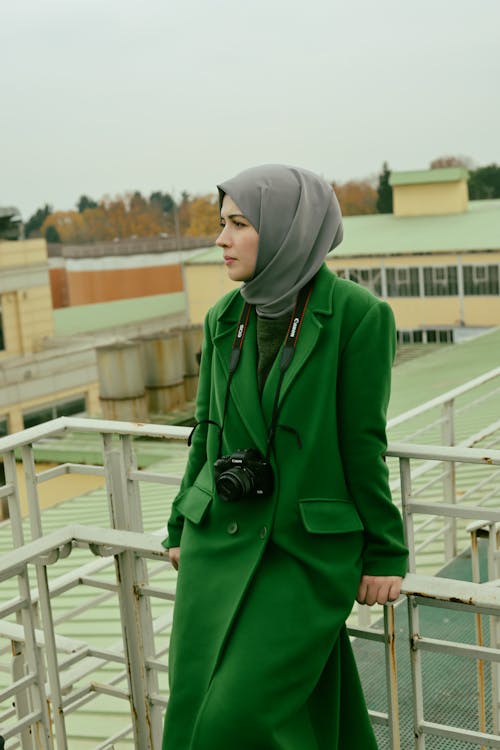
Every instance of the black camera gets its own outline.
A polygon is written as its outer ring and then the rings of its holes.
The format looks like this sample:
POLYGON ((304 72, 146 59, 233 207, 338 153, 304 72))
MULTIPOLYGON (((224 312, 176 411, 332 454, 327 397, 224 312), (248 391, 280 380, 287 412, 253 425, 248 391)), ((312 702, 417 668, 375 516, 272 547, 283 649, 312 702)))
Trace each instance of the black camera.
POLYGON ((241 500, 253 496, 266 497, 273 492, 274 480, 271 466, 269 462, 265 460, 259 451, 255 449, 238 450, 234 453, 220 458, 214 463, 215 479, 215 484, 217 492, 222 499, 229 502, 241 500))

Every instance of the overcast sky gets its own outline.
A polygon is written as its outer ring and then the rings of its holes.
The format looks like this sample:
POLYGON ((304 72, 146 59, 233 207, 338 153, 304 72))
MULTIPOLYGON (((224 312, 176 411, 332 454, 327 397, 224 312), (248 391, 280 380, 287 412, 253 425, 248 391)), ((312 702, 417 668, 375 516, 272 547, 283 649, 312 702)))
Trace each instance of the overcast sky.
POLYGON ((376 175, 386 159, 393 170, 426 168, 436 156, 451 154, 470 157, 477 166, 500 161, 500 2, 494 0, 321 0, 25 0, 2 0, 0 15, 0 205, 17 205, 25 219, 45 202, 57 209, 71 209, 82 193, 97 199, 138 189, 147 195, 154 190, 197 193, 214 192, 216 183, 250 165, 267 162, 293 163, 316 171, 330 180, 342 181, 376 175))

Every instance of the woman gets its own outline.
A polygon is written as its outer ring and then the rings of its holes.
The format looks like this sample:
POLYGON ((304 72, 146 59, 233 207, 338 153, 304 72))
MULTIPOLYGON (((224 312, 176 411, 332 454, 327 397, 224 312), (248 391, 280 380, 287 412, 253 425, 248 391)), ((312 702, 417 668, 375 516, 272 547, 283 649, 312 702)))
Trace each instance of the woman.
POLYGON ((165 722, 163 750, 370 750, 376 746, 344 624, 356 597, 360 603, 384 603, 398 597, 407 559, 400 514, 391 501, 385 462, 385 418, 395 344, 394 323, 390 307, 359 286, 336 277, 323 265, 326 254, 342 240, 341 212, 330 185, 306 170, 274 165, 251 168, 218 186, 222 230, 218 240, 230 278, 245 283, 225 296, 207 313, 197 401, 197 421, 185 475, 174 504, 164 545, 179 574, 170 655, 170 699, 165 722))

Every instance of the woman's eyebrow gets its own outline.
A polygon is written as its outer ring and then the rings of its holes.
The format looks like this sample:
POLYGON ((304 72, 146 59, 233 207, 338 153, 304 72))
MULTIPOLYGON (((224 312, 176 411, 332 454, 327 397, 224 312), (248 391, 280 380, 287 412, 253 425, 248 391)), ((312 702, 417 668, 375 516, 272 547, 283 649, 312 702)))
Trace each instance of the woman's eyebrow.
POLYGON ((223 219, 228 218, 233 220, 236 218, 240 218, 245 220, 246 221, 247 221, 246 217, 241 214, 235 213, 234 214, 230 214, 226 217, 224 217, 221 213, 221 219, 223 219))

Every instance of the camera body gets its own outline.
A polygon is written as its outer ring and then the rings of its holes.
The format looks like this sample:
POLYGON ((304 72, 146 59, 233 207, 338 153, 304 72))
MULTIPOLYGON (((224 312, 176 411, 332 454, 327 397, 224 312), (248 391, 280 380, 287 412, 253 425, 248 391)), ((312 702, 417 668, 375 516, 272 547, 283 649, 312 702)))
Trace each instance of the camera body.
POLYGON ((230 455, 223 456, 215 461, 214 467, 215 477, 215 484, 218 495, 225 501, 232 502, 255 496, 260 497, 266 497, 272 493, 274 485, 274 479, 271 466, 257 449, 239 449, 230 455))

